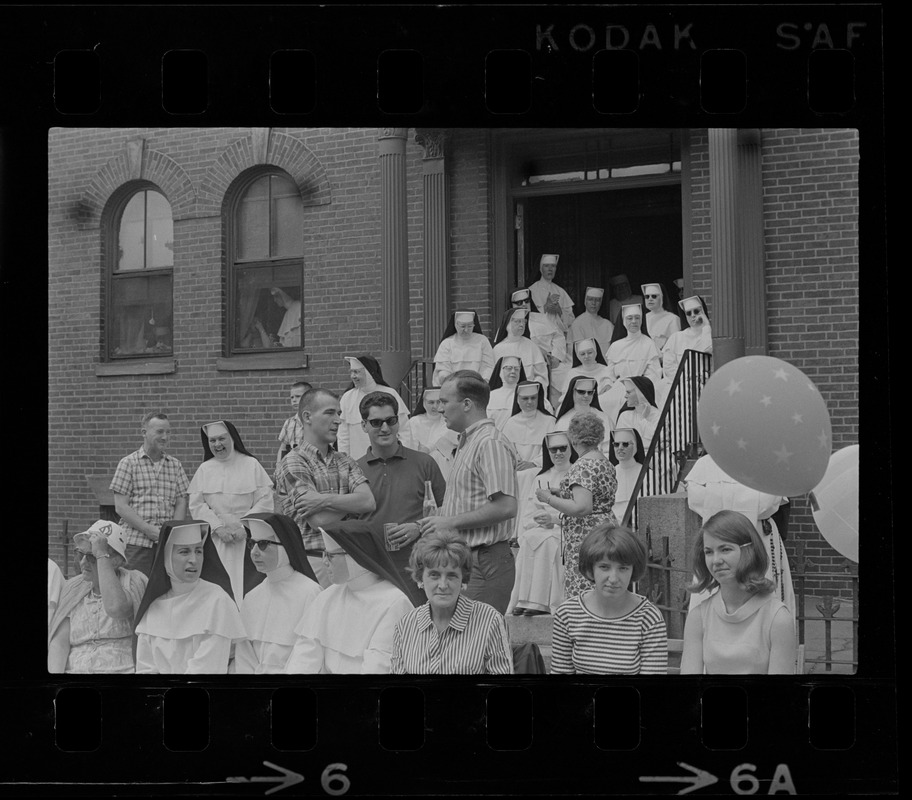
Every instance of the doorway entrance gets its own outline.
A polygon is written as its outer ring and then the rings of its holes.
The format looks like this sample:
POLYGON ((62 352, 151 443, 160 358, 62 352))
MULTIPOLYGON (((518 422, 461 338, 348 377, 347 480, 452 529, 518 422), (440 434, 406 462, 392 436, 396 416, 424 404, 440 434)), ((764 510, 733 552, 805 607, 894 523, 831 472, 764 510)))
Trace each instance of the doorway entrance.
POLYGON ((632 291, 640 295, 639 285, 646 282, 660 282, 673 300, 678 298, 672 281, 683 276, 680 186, 656 186, 577 194, 528 197, 516 200, 517 238, 516 285, 528 286, 539 279, 539 261, 543 252, 560 254, 555 282, 564 288, 574 302, 576 315, 583 312, 583 300, 587 285, 607 289, 602 314, 608 314, 609 278, 622 273, 627 275, 632 291))

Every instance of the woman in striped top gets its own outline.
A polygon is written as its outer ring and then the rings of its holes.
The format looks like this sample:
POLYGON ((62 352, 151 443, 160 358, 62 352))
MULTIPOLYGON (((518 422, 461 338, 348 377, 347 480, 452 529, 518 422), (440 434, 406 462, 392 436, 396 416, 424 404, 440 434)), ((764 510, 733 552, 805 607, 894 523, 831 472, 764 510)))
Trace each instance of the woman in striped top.
POLYGON ((630 530, 608 523, 601 523, 584 538, 579 554, 579 572, 595 584, 592 589, 565 601, 556 612, 553 625, 551 674, 665 674, 667 669, 667 639, 664 619, 654 605, 629 589, 630 583, 643 577, 646 567, 646 553, 643 545, 630 530))
POLYGON ((456 532, 445 531, 426 535, 415 543, 410 556, 409 571, 427 595, 428 602, 404 616, 397 625, 394 638, 391 668, 392 674, 513 674, 511 649, 508 643, 503 617, 491 605, 470 599, 462 594, 471 571, 472 552, 456 532))

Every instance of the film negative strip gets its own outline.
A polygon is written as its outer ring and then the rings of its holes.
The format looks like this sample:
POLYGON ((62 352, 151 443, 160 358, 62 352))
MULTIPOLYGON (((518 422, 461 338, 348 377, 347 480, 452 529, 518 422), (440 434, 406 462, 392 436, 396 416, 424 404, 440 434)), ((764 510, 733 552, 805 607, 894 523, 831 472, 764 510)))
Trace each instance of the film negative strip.
MULTIPOLYGON (((860 395, 866 397, 865 454, 854 542, 824 535, 821 509, 795 490, 785 550, 791 564, 799 667, 795 675, 551 675, 552 614, 505 614, 510 642, 535 645, 543 663, 514 675, 156 675, 50 674, 40 647, 39 586, 26 573, 40 563, 40 536, 16 529, 7 550, 9 622, 5 662, 2 791, 22 795, 323 795, 890 794, 898 791, 895 581, 901 561, 893 556, 891 421, 879 399, 889 394, 884 96, 886 18, 881 5, 773 6, 372 6, 0 7, 0 254, 15 386, 3 408, 17 448, 7 467, 13 496, 38 497, 34 483, 48 466, 48 554, 70 578, 75 574, 72 533, 119 515, 109 483, 118 459, 139 444, 137 420, 157 407, 172 409, 174 447, 187 467, 199 463, 194 425, 235 418, 254 453, 274 453, 288 385, 301 378, 346 387, 345 356, 373 351, 387 370, 402 369, 411 407, 429 376, 442 326, 453 309, 475 309, 484 332, 494 334, 515 289, 538 278, 539 254, 563 252, 559 275, 577 301, 621 270, 710 298, 710 313, 734 355, 768 355, 799 364, 827 402, 834 451, 860 441, 860 395), (48 377, 35 359, 35 281, 47 241, 48 377), (266 177, 267 227, 247 225, 241 192, 266 177), (156 245, 155 194, 166 199, 170 241, 156 245), (142 236, 126 233, 122 214, 140 196, 142 236), (282 175, 296 185, 301 208, 283 207, 282 175), (282 232, 285 213, 305 215, 304 234, 282 232), (46 454, 34 441, 47 423, 46 454)), ((698 531, 680 496, 661 509, 636 505, 638 535, 648 544, 654 581, 637 584, 664 613, 670 671, 679 671, 691 560, 684 547, 698 531)), ((11 502, 9 526, 33 528, 31 501, 25 513, 11 502)), ((770 474, 797 471, 786 441, 770 474)))

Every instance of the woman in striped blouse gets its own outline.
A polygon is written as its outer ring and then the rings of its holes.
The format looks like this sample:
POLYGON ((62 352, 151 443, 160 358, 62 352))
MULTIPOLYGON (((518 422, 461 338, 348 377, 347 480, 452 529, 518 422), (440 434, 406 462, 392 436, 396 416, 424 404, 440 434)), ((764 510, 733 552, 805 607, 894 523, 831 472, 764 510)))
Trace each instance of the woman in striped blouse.
POLYGON ((608 523, 602 523, 594 528, 584 539, 579 551, 579 572, 595 584, 592 589, 565 601, 556 612, 553 625, 551 674, 665 674, 667 669, 667 639, 664 619, 654 605, 629 589, 630 583, 643 577, 646 567, 646 553, 643 545, 630 530, 608 523))
POLYGON ((430 533, 416 542, 410 556, 409 571, 427 596, 428 602, 407 614, 398 622, 395 633, 390 673, 397 674, 513 674, 511 649, 508 643, 503 616, 490 605, 470 599, 462 594, 471 571, 472 552, 459 535, 453 532, 430 533))

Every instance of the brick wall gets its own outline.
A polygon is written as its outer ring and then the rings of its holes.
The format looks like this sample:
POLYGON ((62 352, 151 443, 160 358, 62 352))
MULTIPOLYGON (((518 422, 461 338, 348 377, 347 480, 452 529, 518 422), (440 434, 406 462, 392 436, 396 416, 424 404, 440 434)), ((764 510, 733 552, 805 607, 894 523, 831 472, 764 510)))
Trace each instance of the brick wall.
MULTIPOLYGON (((250 451, 271 470, 281 423, 289 414, 288 386, 301 377, 341 391, 348 387, 347 368, 341 357, 355 353, 378 354, 381 305, 380 244, 380 175, 376 129, 273 129, 271 149, 308 151, 332 202, 305 205, 304 339, 311 366, 306 370, 219 372, 214 365, 223 352, 222 334, 225 293, 221 205, 224 189, 249 157, 248 128, 227 129, 55 129, 49 132, 49 422, 48 513, 50 556, 61 560, 60 534, 63 520, 69 520, 71 532, 86 528, 100 513, 85 474, 111 475, 119 458, 140 446, 139 421, 146 409, 163 408, 170 414, 173 431, 172 451, 191 476, 203 456, 197 425, 221 416, 236 423, 250 451), (133 137, 144 136, 146 153, 162 164, 163 181, 190 188, 190 198, 174 203, 174 354, 178 370, 167 375, 96 377, 103 298, 102 212, 109 193, 126 179, 123 145, 133 137)), ((423 288, 421 205, 422 180, 421 149, 411 138, 406 146, 409 281, 413 356, 421 355, 423 288)), ((464 234, 484 243, 487 235, 468 228, 464 234)), ((471 138, 461 157, 471 162, 471 138)))
MULTIPOLYGON (((769 355, 791 362, 810 377, 823 395, 831 417, 834 451, 859 441, 858 368, 858 135, 854 130, 774 129, 763 131, 761 148, 769 355)), ((695 292, 705 296, 712 317, 708 142, 705 130, 691 135, 693 173, 693 283, 695 292)), ((788 547, 794 571, 803 566, 795 563, 795 543, 802 540, 807 572, 844 572, 847 561, 829 546, 818 531, 804 497, 793 500, 788 547)), ((847 580, 809 579, 808 588, 840 593, 849 590, 847 580)))

